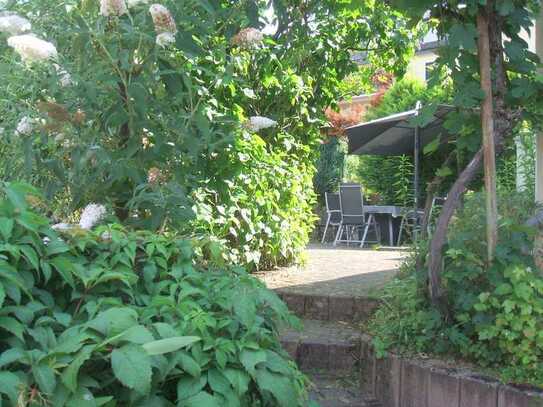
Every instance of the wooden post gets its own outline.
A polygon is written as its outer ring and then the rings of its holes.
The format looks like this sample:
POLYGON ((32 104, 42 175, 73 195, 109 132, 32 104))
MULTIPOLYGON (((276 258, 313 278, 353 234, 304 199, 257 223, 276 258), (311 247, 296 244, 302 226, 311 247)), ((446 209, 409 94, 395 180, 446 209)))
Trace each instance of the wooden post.
POLYGON ((494 132, 492 86, 488 21, 487 17, 481 9, 477 17, 479 62, 480 64, 480 75, 481 87, 485 94, 485 97, 481 104, 482 135, 483 141, 484 171, 484 178, 486 193, 487 244, 488 263, 492 262, 497 242, 497 208, 496 185, 495 147, 494 132))

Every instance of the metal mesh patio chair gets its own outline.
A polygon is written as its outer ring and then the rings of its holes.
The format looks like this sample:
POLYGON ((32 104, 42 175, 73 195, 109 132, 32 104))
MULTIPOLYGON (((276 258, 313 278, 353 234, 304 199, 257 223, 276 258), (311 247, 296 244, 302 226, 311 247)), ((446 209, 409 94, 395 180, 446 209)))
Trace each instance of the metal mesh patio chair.
POLYGON ((416 240, 421 227, 421 223, 424 213, 423 211, 417 210, 409 210, 403 214, 400 225, 397 242, 397 246, 400 246, 402 238, 402 236, 405 232, 410 236, 412 240, 416 240))
POLYGON ((338 227, 341 223, 341 210, 339 194, 326 192, 325 195, 326 208, 327 218, 322 238, 321 243, 325 242, 327 231, 330 226, 338 227))
POLYGON ((364 246, 369 229, 373 225, 376 237, 379 239, 379 230, 373 214, 371 214, 366 218, 364 210, 362 190, 360 184, 341 184, 339 190, 339 197, 341 212, 341 220, 334 243, 334 247, 338 243, 360 243, 360 247, 364 246), (363 229, 363 234, 361 240, 358 240, 358 233, 363 229))

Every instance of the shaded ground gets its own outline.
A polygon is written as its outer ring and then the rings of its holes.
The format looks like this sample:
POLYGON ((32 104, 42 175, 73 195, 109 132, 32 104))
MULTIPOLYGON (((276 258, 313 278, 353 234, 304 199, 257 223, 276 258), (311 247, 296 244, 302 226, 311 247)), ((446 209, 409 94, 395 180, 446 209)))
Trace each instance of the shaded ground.
POLYGON ((364 296, 371 295, 374 290, 380 287, 394 276, 397 271, 402 260, 406 255, 406 251, 396 250, 374 250, 354 248, 311 245, 307 249, 307 261, 305 265, 299 267, 297 266, 258 273, 257 277, 261 278, 270 289, 306 294, 333 296, 364 296))

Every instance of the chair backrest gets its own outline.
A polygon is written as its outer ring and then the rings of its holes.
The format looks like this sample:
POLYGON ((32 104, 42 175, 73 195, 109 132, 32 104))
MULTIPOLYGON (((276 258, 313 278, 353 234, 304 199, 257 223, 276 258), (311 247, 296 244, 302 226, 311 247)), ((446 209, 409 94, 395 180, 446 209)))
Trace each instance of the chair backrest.
POLYGON ((362 188, 359 184, 340 184, 339 191, 341 211, 343 216, 364 216, 362 188))
POLYGON ((341 210, 339 194, 337 193, 333 193, 325 192, 325 196, 326 208, 327 212, 340 212, 341 210))

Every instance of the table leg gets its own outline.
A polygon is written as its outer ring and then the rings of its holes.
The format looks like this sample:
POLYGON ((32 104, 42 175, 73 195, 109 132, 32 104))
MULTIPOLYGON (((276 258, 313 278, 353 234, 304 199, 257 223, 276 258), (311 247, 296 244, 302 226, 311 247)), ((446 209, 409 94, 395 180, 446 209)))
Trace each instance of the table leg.
POLYGON ((389 228, 389 238, 390 246, 394 246, 393 226, 392 216, 393 215, 389 215, 389 222, 388 220, 389 228))

